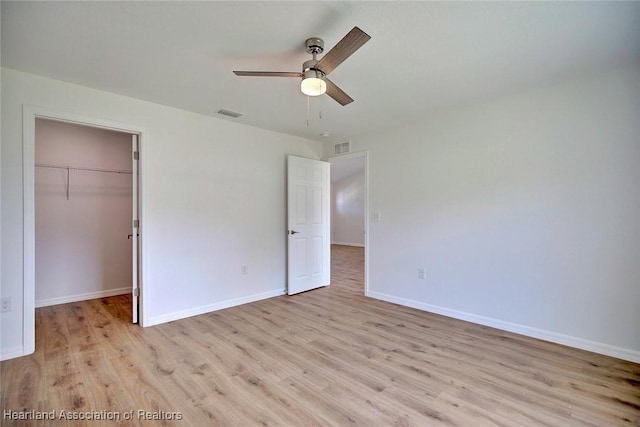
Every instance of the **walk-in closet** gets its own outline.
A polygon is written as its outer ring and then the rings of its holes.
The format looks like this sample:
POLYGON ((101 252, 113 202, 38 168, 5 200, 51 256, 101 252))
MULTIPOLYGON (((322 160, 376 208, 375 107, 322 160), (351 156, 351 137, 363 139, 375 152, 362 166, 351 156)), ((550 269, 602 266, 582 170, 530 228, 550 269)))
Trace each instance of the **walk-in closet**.
POLYGON ((128 293, 132 287, 132 258, 131 231, 133 194, 132 187, 132 138, 130 134, 53 120, 36 119, 35 176, 35 305, 39 307, 128 293))

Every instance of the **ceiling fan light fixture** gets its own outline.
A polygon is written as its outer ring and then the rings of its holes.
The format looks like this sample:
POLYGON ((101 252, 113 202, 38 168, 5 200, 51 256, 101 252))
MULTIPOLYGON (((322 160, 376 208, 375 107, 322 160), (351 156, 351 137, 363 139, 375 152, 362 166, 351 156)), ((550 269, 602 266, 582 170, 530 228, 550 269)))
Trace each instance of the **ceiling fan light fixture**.
POLYGON ((311 69, 304 72, 304 77, 301 83, 301 89, 302 93, 308 96, 319 96, 325 94, 327 89, 326 83, 322 78, 322 72, 317 70, 311 69))

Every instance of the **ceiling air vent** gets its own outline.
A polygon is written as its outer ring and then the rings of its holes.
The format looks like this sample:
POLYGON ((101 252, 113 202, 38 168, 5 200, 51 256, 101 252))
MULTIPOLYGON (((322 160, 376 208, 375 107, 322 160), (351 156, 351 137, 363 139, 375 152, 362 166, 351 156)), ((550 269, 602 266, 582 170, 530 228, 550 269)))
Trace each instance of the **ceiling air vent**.
POLYGON ((243 115, 243 113, 241 113, 234 111, 226 109, 222 109, 218 111, 218 115, 219 114, 227 116, 234 118, 237 118, 243 115))
POLYGON ((335 145, 335 153, 336 155, 350 153, 351 149, 350 148, 350 141, 342 143, 336 144, 335 145))

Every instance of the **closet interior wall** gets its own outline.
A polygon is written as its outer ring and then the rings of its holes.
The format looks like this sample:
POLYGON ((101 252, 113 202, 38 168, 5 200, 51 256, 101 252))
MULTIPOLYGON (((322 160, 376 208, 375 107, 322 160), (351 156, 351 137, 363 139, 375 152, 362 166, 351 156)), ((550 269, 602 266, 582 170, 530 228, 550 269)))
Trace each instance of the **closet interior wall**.
POLYGON ((131 134, 43 119, 36 119, 35 180, 35 247, 36 251, 35 292, 36 307, 51 305, 131 292, 132 262, 131 241, 127 238, 131 231, 132 209, 131 134))

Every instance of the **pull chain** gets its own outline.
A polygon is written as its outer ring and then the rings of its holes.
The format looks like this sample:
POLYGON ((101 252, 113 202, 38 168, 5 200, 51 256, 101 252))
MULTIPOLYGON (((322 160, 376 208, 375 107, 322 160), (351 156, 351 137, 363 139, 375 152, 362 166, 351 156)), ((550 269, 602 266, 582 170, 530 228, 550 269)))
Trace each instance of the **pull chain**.
MULTIPOLYGON (((311 126, 310 125, 310 99, 311 97, 307 95, 306 97, 307 99, 307 121, 306 119, 307 127, 311 126)), ((322 109, 321 104, 323 103, 320 103, 319 112, 319 120, 322 120, 322 109)))

